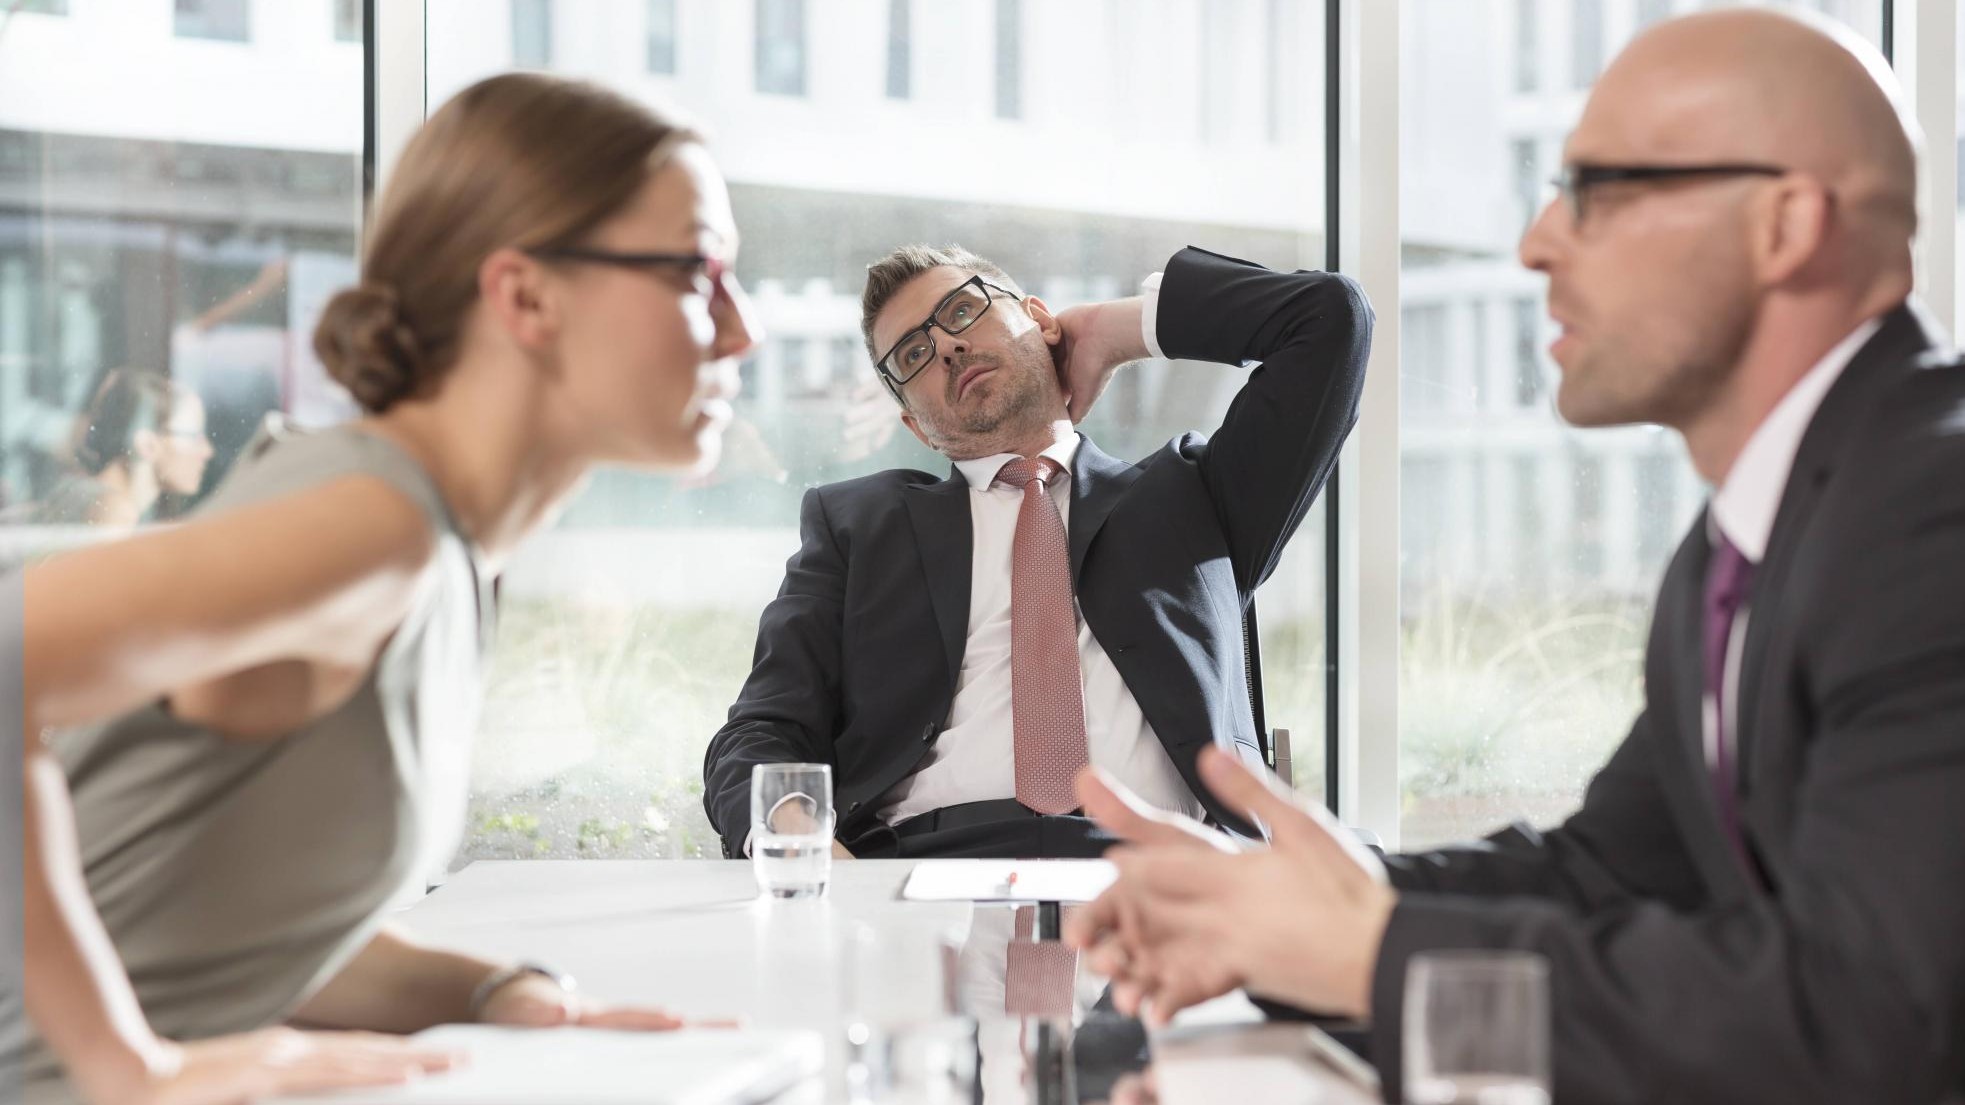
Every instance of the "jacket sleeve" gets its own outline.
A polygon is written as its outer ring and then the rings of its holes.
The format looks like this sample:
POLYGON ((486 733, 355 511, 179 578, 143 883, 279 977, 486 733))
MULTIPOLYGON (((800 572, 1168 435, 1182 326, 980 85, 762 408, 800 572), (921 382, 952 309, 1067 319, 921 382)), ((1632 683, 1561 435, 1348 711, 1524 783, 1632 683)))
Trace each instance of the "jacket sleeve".
POLYGON ((1942 411, 1950 447, 1934 450, 1930 436, 1868 454, 1843 477, 1869 481, 1842 497, 1849 517, 1822 521, 1810 530, 1824 560, 1810 575, 1824 593, 1801 596, 1802 667, 1794 674, 1817 720, 1806 746, 1802 783, 1794 795, 1789 863, 1775 892, 1681 909, 1664 900, 1628 900, 1585 912, 1571 894, 1482 900, 1423 892, 1403 894, 1383 938, 1373 984, 1373 1056, 1392 1093, 1398 1093, 1405 966, 1414 954, 1439 948, 1505 948, 1538 951, 1551 962, 1555 1098, 1576 1103, 1906 1103, 1935 1101, 1959 1086, 1965 1006, 1965 675, 1965 480, 1965 402, 1942 411), (1924 450, 1909 464, 1893 448, 1924 450))
POLYGON ((840 676, 845 562, 829 524, 821 489, 807 490, 801 505, 799 550, 789 559, 781 589, 761 614, 752 669, 724 725, 709 742, 704 767, 704 807, 728 858, 741 858, 750 823, 750 776, 754 765, 781 762, 833 763, 840 676))
POLYGON ((1624 742, 1590 782, 1580 809, 1557 828, 1542 832, 1520 822, 1477 842, 1421 853, 1387 856, 1385 862, 1391 883, 1402 892, 1544 899, 1586 913, 1637 899, 1662 900, 1682 909, 1700 905, 1705 891, 1663 795, 1656 768, 1656 748, 1648 714, 1640 714, 1624 742))
POLYGON ((1189 246, 1174 256, 1163 273, 1155 334, 1167 356, 1238 365, 1259 361, 1206 447, 1199 463, 1227 537, 1237 583, 1245 593, 1253 591, 1274 570, 1284 547, 1326 479, 1357 416, 1373 325, 1373 313, 1360 287, 1345 275, 1310 271, 1282 273, 1189 246))

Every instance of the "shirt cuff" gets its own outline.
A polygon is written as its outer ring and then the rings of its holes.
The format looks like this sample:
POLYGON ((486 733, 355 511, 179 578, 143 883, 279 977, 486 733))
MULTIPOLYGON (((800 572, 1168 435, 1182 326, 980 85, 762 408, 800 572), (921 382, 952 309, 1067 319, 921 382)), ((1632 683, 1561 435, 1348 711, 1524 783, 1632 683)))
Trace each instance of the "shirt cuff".
MULTIPOLYGON (((816 804, 810 796, 800 792, 793 792, 780 797, 767 812, 765 819, 767 824, 773 822, 777 813, 788 803, 798 799, 815 806, 816 804)), ((755 824, 747 833, 742 846, 743 857, 751 858, 755 824)))
POLYGON ((1157 309, 1163 272, 1156 272, 1143 279, 1140 285, 1142 296, 1142 335, 1144 343, 1151 356, 1158 359, 1167 359, 1157 339, 1157 309))

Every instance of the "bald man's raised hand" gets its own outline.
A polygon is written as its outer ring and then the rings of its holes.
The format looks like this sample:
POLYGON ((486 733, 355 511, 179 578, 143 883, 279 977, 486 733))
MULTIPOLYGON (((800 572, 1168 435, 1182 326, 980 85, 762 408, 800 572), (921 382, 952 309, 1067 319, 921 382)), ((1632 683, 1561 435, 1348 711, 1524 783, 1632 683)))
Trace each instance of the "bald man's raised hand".
POLYGON ((1231 854, 1241 850, 1234 839, 1191 818, 1155 807, 1136 795, 1101 768, 1089 766, 1081 770, 1076 781, 1077 793, 1084 811, 1102 827, 1129 844, 1144 846, 1192 846, 1231 854))

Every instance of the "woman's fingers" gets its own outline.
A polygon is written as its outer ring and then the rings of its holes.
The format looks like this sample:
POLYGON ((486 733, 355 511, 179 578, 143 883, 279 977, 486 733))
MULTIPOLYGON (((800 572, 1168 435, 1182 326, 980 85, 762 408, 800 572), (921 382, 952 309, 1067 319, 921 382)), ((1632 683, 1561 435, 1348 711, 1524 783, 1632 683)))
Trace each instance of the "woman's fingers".
POLYGON ((586 1027, 636 1031, 670 1031, 684 1027, 685 1022, 680 1018, 663 1010, 628 1006, 618 1007, 603 1007, 583 1009, 577 1023, 586 1027))

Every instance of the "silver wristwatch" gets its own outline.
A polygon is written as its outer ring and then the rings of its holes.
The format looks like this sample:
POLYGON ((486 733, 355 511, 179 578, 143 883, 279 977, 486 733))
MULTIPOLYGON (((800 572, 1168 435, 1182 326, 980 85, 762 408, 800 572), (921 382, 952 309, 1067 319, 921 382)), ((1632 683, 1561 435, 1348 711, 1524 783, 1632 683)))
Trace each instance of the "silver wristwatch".
POLYGON ((536 963, 522 963, 494 971, 479 983, 473 990, 469 1000, 469 1013, 473 1021, 481 1020, 484 1006, 496 991, 519 978, 528 975, 537 975, 547 979, 569 994, 575 991, 576 983, 572 977, 536 963))

